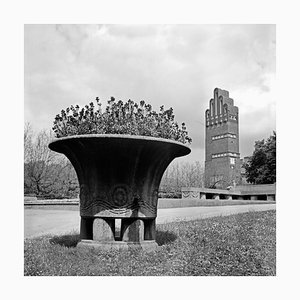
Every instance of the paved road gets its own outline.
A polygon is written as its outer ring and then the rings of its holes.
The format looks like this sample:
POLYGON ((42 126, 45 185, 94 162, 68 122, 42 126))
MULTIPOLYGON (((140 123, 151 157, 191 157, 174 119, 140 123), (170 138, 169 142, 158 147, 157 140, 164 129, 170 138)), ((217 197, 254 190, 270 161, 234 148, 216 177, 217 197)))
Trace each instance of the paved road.
MULTIPOLYGON (((25 238, 35 237, 46 234, 59 234, 70 233, 75 231, 79 231, 80 222, 79 211, 57 210, 35 209, 25 209, 24 216, 24 234, 25 238)), ((173 221, 207 218, 217 216, 221 216, 252 211, 276 210, 276 204, 261 204, 257 205, 253 205, 243 205, 225 206, 203 207, 169 208, 171 209, 158 209, 157 224, 165 223, 173 221)))

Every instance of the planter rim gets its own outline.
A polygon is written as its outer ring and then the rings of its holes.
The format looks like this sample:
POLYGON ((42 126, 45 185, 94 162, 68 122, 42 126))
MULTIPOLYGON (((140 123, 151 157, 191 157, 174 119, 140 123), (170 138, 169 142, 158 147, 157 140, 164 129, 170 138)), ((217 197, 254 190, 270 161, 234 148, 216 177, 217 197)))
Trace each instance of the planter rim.
POLYGON ((81 135, 75 135, 57 138, 55 138, 50 142, 49 146, 52 144, 62 141, 67 140, 81 139, 96 138, 119 139, 136 140, 151 141, 169 143, 181 146, 191 150, 189 146, 180 142, 169 139, 155 137, 149 136, 134 135, 126 134, 85 134, 81 135))

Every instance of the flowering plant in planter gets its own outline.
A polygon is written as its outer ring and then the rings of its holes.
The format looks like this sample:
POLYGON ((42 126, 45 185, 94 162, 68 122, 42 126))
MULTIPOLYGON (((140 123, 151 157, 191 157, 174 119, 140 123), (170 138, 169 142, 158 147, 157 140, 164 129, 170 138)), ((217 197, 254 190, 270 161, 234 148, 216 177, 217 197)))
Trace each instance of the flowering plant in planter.
POLYGON ((62 110, 60 115, 56 116, 53 129, 57 138, 49 144, 49 148, 54 151, 65 154, 75 168, 78 178, 80 189, 80 214, 81 218, 80 233, 81 241, 77 246, 82 247, 98 247, 103 250, 118 249, 141 249, 152 251, 158 247, 155 238, 156 231, 155 226, 157 212, 158 190, 162 175, 167 167, 173 159, 189 154, 192 150, 184 144, 191 143, 184 122, 180 127, 174 119, 173 108, 166 110, 161 105, 159 113, 152 110, 152 106, 142 101, 138 104, 130 100, 125 103, 111 98, 103 112, 99 98, 96 98, 97 106, 92 102, 81 109, 78 105, 62 110), (118 235, 116 229, 116 219, 121 219, 121 227, 118 235))
POLYGON ((142 101, 138 104, 131 100, 124 103, 123 101, 117 101, 112 96, 103 112, 99 98, 96 98, 97 105, 95 106, 93 102, 80 109, 78 105, 74 106, 72 105, 55 117, 53 129, 57 138, 69 136, 89 134, 123 134, 147 136, 169 139, 180 142, 184 144, 186 143, 190 144, 192 140, 188 135, 186 128, 185 123, 181 123, 181 128, 174 119, 174 115, 172 107, 166 110, 161 106, 159 112, 152 110, 152 106, 142 101))

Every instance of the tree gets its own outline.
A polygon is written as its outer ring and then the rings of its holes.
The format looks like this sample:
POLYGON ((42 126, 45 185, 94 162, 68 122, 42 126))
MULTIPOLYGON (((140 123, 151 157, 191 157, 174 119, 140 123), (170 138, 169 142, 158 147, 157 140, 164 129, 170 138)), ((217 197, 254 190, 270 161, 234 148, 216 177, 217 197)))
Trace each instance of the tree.
POLYGON ((265 141, 264 139, 260 141, 255 141, 255 149, 252 156, 248 162, 244 165, 246 172, 246 178, 249 183, 258 184, 271 184, 276 182, 276 132, 274 131, 272 135, 265 141))
POLYGON ((231 185, 227 181, 223 179, 224 177, 223 175, 218 173, 215 171, 213 175, 212 177, 211 175, 211 180, 210 184, 208 188, 212 189, 216 189, 221 188, 222 190, 222 186, 225 184, 227 186, 231 185))
POLYGON ((65 157, 49 149, 48 144, 52 140, 53 136, 45 130, 35 133, 32 129, 29 123, 25 124, 24 137, 24 194, 33 194, 45 198, 62 198, 76 197, 78 193, 78 183, 74 168, 65 157))
POLYGON ((38 195, 42 193, 44 188, 44 182, 49 172, 49 166, 53 161, 55 157, 55 154, 50 152, 50 149, 48 148, 48 144, 51 138, 46 132, 47 131, 42 131, 35 135, 31 128, 30 124, 26 124, 24 134, 24 159, 25 163, 24 168, 24 180, 25 194, 29 191, 36 193, 38 195))
POLYGON ((191 162, 181 161, 183 162, 176 162, 171 163, 168 167, 163 176, 161 182, 160 187, 160 191, 164 193, 169 193, 180 192, 182 187, 203 187, 204 183, 203 181, 204 177, 204 169, 203 165, 201 165, 199 161, 191 162))

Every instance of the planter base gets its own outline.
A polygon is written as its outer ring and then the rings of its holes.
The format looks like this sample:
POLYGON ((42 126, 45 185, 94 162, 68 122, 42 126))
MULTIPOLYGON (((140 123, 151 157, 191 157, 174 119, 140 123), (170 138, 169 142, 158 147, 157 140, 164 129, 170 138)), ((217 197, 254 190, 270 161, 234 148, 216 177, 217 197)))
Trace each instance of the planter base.
POLYGON ((158 244, 154 241, 153 240, 137 242, 126 242, 120 241, 106 242, 102 242, 90 240, 82 240, 78 243, 77 247, 82 248, 93 248, 105 251, 117 250, 121 251, 125 250, 143 250, 148 252, 156 250, 158 248, 158 244))

